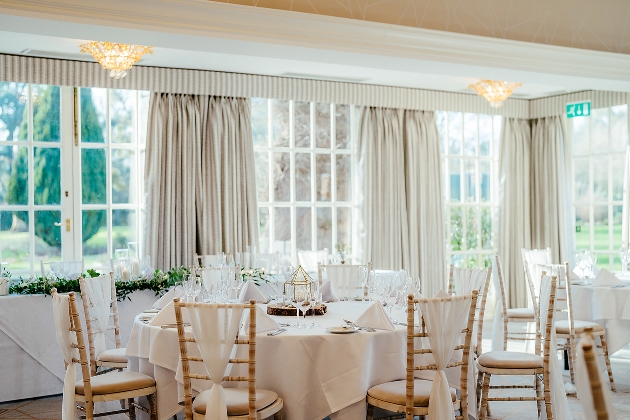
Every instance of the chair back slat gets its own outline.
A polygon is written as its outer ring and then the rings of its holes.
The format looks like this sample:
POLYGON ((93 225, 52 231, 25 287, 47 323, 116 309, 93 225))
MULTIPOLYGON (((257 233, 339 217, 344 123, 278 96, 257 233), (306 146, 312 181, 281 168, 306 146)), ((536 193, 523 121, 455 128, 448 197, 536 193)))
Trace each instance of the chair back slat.
POLYGON ((340 299, 353 298, 364 295, 363 286, 364 275, 369 280, 371 269, 371 261, 363 265, 351 265, 347 264, 331 265, 317 264, 318 280, 319 285, 323 285, 323 272, 326 271, 328 280, 340 299))

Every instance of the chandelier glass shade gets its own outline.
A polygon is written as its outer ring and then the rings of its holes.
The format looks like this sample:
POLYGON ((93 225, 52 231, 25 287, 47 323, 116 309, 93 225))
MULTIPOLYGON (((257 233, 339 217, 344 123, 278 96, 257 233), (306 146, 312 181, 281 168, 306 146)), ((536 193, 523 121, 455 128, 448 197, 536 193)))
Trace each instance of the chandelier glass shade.
POLYGON ((152 54, 154 47, 126 44, 96 41, 80 44, 80 51, 90 53, 102 67, 110 71, 110 76, 119 79, 125 76, 127 71, 147 53, 152 54))
POLYGON ((488 101, 491 107, 496 108, 501 107, 506 99, 510 96, 515 88, 521 86, 523 83, 518 83, 494 80, 480 80, 478 83, 469 85, 468 88, 474 90, 488 101))

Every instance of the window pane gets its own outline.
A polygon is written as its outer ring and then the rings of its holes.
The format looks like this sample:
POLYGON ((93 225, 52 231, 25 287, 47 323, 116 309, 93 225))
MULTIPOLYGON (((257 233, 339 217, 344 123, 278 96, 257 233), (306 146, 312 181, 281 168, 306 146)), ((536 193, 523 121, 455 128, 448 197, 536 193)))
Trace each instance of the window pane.
POLYGON ((34 204, 41 205, 60 204, 61 193, 60 188, 61 179, 60 168, 60 154, 61 150, 58 148, 50 148, 34 147, 34 159, 33 163, 34 169, 34 204))
POLYGON ((453 155, 457 155, 461 154, 462 130, 462 113, 452 112, 448 112, 449 126, 449 154, 453 155))
POLYGON ((580 204, 584 203, 585 204, 589 202, 589 158, 574 158, 574 183, 575 203, 580 204))
POLYGON ((252 129, 253 143, 255 147, 268 147, 268 99, 264 98, 251 98, 252 114, 252 129))
POLYGON ((351 160, 352 156, 347 154, 338 154, 336 157, 336 178, 337 188, 336 192, 337 196, 337 201, 351 201, 352 199, 351 165, 351 160))
POLYGON ((107 113, 106 105, 107 101, 107 89, 101 88, 80 88, 81 118, 81 142, 104 143, 107 135, 107 125, 106 121, 107 113))
POLYGON ((628 109, 627 105, 621 105, 619 106, 611 107, 611 151, 624 152, 628 143, 628 109))
POLYGON ((502 117, 496 114, 493 118, 493 153, 496 158, 500 157, 499 156, 500 150, 500 141, 502 129, 502 117))
POLYGON ((622 216, 623 218, 622 211, 622 206, 612 206, 613 217, 612 224, 613 232, 612 245, 612 249, 618 251, 622 244, 622 216))
POLYGON ((331 156, 327 154, 316 154, 316 163, 317 183, 316 187, 317 193, 317 201, 331 201, 331 156))
POLYGON ((331 125, 330 104, 325 104, 317 103, 315 112, 316 114, 316 148, 331 148, 331 125))
POLYGON ((295 173, 296 201, 311 201, 311 153, 295 153, 295 173))
POLYGON ((590 249, 590 234, 589 211, 589 206, 577 206, 575 210, 575 249, 578 250, 590 249))
POLYGON ((285 207, 274 208, 274 251, 286 252, 288 250, 290 254, 291 228, 290 208, 285 207))
POLYGON ((338 207, 337 210, 337 241, 351 246, 352 244, 352 209, 348 207, 338 207))
POLYGON ((493 249, 492 212, 491 208, 487 207, 481 207, 481 247, 486 250, 493 249))
POLYGON ((116 210, 112 210, 112 245, 113 249, 128 248, 128 242, 137 242, 137 237, 136 233, 137 229, 136 210, 118 209, 116 210))
POLYGON ((475 165, 475 160, 465 160, 465 166, 466 188, 466 198, 467 202, 476 202, 477 181, 477 177, 475 165))
POLYGON ((461 181, 460 170, 461 172, 460 163, 460 159, 449 159, 450 185, 450 196, 451 202, 461 202, 461 181))
POLYGON ((310 113, 310 102, 295 102, 294 105, 295 111, 294 113, 295 147, 310 147, 311 124, 310 113))
POLYGON ((0 82, 0 141, 4 141, 27 140, 28 133, 27 128, 27 122, 24 118, 27 109, 28 89, 28 85, 24 83, 0 82))
POLYGON ((479 154, 483 156, 488 156, 490 155, 492 135, 492 116, 480 114, 479 117, 478 127, 479 129, 479 154))
POLYGON ((482 267, 485 268, 491 268, 492 266, 492 260, 491 255, 487 254, 485 254, 481 257, 483 258, 482 267))
POLYGON ((608 172, 609 168, 608 161, 608 156, 604 156, 600 158, 592 159, 593 181, 593 202, 608 202, 608 172))
POLYGON ((480 184, 480 198, 482 202, 490 202, 491 198, 491 172, 490 168, 491 166, 491 162, 487 160, 479 160, 480 184))
POLYGON ((257 198, 259 202, 265 202, 269 201, 269 153, 256 151, 255 156, 256 165, 255 166, 256 180, 257 198))
POLYGON ((81 167, 82 189, 82 204, 106 204, 106 158, 105 149, 81 149, 81 167))
POLYGON ((269 224, 269 208, 263 207, 259 209, 259 237, 260 253, 270 253, 271 248, 269 242, 270 229, 269 224))
POLYGON ((112 169, 111 179, 112 193, 112 203, 137 203, 137 196, 136 187, 139 175, 135 163, 135 151, 126 149, 111 149, 112 169))
POLYGON ((581 117, 572 119, 573 131, 573 143, 572 147, 573 151, 573 155, 579 156, 588 155, 589 151, 590 124, 591 118, 585 118, 581 117))
POLYGON ((472 250, 477 249, 478 239, 477 207, 469 207, 467 210, 467 230, 466 236, 467 248, 465 249, 472 250))
POLYGON ((440 138, 440 150, 442 154, 446 153, 445 147, 447 139, 447 112, 443 111, 436 111, 435 113, 436 117, 436 121, 440 138))
POLYGON ((465 267, 468 268, 477 268, 478 266, 478 256, 475 254, 467 254, 466 257, 466 262, 465 267))
POLYGON ((274 161, 274 197, 275 201, 286 202, 290 200, 290 153, 273 153, 274 161))
POLYGON ((138 138, 138 143, 144 145, 146 142, 147 127, 148 121, 148 116, 150 100, 150 92, 146 91, 138 91, 138 124, 137 128, 138 132, 137 136, 138 138))
POLYGON ((28 147, 6 146, 0 146, 0 204, 13 204, 24 205, 28 204, 28 147))
POLYGON ((289 101, 271 100, 272 126, 272 145, 275 147, 288 147, 290 138, 290 124, 289 109, 290 111, 289 101))
POLYGON ((451 256, 451 264, 458 268, 461 268, 463 264, 463 259, 464 255, 460 254, 454 254, 452 255, 451 256))
POLYGON ((308 250, 312 248, 311 239, 312 241, 312 236, 311 207, 298 207, 296 210, 296 245, 298 249, 308 250))
POLYGON ((33 109, 33 140, 44 142, 60 142, 60 86, 32 85, 33 109))
POLYGON ((83 233, 82 242, 83 255, 85 262, 85 266, 91 268, 99 270, 103 268, 110 269, 110 257, 108 253, 107 210, 82 210, 82 225, 83 233))
POLYGON ((594 206, 594 224, 593 228, 594 232, 594 249, 599 250, 609 250, 609 239, 608 216, 608 206, 594 206))
POLYGON ((607 153, 609 149, 609 144, 608 140, 609 134, 609 121, 608 108, 594 109, 590 118, 592 126, 591 135, 591 154, 598 154, 607 153))
POLYGON ((462 249, 462 232, 462 207, 451 207, 450 213, 451 219, 450 223, 451 243, 451 250, 458 251, 462 249))
POLYGON ((110 111, 111 129, 112 143, 131 143, 134 139, 134 133, 135 95, 136 91, 126 90, 122 90, 110 89, 110 111))
POLYGON ((46 261, 54 260, 58 262, 61 258, 61 226, 55 226, 55 223, 61 223, 61 211, 34 211, 35 221, 35 254, 37 258, 46 261))
POLYGON ((336 122, 335 120, 336 134, 336 144, 338 149, 349 149, 351 144, 351 132, 350 123, 351 119, 350 112, 350 105, 335 105, 335 114, 336 122))
POLYGON ((623 198, 623 187, 624 181, 623 177, 625 168, 625 154, 617 154, 611 156, 612 165, 612 200, 617 201, 621 201, 623 198))
POLYGON ((321 208, 317 208, 317 249, 321 250, 325 248, 332 250, 332 209, 328 207, 324 208, 320 207, 321 208))
POLYGON ((475 156, 477 152, 477 115, 470 113, 464 113, 464 149, 465 155, 470 156, 475 156))
POLYGON ((30 270, 29 245, 29 221, 28 212, 24 211, 0 211, 0 242, 2 245, 2 261, 9 264, 8 269, 13 272, 21 270, 30 270))

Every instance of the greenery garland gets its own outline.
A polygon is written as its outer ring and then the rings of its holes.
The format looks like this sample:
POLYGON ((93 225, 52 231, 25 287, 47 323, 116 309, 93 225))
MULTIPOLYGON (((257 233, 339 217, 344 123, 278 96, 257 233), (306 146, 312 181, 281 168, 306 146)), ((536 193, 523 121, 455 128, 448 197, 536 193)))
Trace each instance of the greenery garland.
MULTIPOLYGON (((156 296, 162 295, 170 288, 178 285, 182 283, 184 276, 190 274, 190 269, 184 266, 180 266, 171 269, 165 272, 160 270, 155 270, 152 277, 141 277, 137 280, 125 281, 116 281, 116 289, 118 302, 126 299, 130 300, 129 295, 136 291, 145 290, 150 290, 154 292, 156 296)), ((50 277, 34 277, 26 280, 20 277, 19 280, 10 282, 9 294, 39 294, 50 295, 53 288, 56 288, 59 293, 66 293, 71 292, 80 293, 79 279, 70 279, 50 277)), ((258 286, 260 281, 269 282, 269 276, 263 269, 241 269, 241 281, 253 280, 258 286)), ((87 274, 83 277, 96 277, 101 274, 93 270, 88 270, 87 274)))

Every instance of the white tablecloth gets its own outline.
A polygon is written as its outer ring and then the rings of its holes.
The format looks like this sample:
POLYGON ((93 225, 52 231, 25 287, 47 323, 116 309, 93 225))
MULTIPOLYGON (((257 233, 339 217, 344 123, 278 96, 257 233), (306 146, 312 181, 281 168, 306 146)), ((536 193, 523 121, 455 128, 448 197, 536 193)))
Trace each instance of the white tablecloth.
POLYGON ((574 313, 574 319, 586 321, 597 322, 606 328, 606 335, 609 353, 611 355, 624 347, 630 343, 630 286, 619 288, 603 287, 581 286, 572 286, 571 290, 574 313))
MULTIPOLYGON (((52 308, 52 300, 50 296, 38 295, 10 295, 0 297, 0 371, 0 402, 58 394, 62 392, 64 369, 63 357, 57 343, 52 308)), ((131 331, 135 315, 142 310, 150 308, 156 299, 152 291, 140 291, 130 295, 131 300, 118 303, 123 346, 131 331)), ((108 332, 107 346, 111 349, 115 347, 112 330, 108 332)), ((84 323, 82 302, 79 294, 77 302, 83 325, 84 323)))
MULTIPOLYGON (((285 333, 271 337, 261 332, 257 337, 256 387, 276 391, 284 401, 285 418, 293 420, 319 420, 336 412, 331 418, 365 418, 365 399, 367 390, 372 386, 381 383, 405 378, 405 347, 406 327, 397 326, 395 331, 360 332, 342 335, 328 334, 323 328, 312 330, 301 330, 290 328, 285 333)), ((127 355, 140 358, 135 364, 139 370, 156 378, 158 389, 158 418, 167 419, 183 408, 178 404, 181 394, 175 375, 179 361, 179 352, 176 329, 163 329, 137 321, 134 326, 127 348, 127 355)), ((343 318, 355 320, 369 305, 361 302, 328 303, 328 313, 323 316, 316 316, 316 322, 323 327, 343 325, 343 318)), ((280 322, 296 322, 292 317, 274 317, 280 322)), ((404 313, 395 313, 396 318, 404 320, 404 313)))

